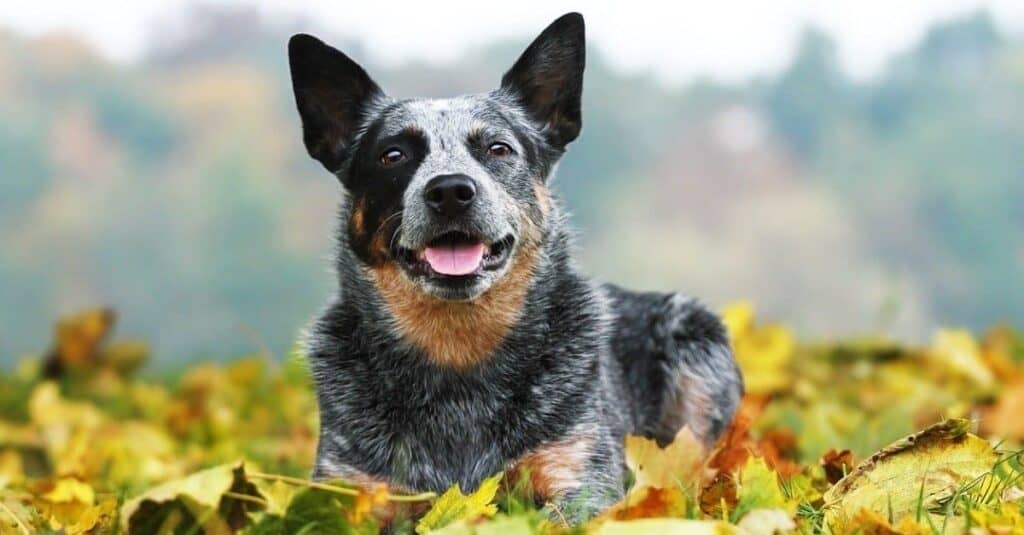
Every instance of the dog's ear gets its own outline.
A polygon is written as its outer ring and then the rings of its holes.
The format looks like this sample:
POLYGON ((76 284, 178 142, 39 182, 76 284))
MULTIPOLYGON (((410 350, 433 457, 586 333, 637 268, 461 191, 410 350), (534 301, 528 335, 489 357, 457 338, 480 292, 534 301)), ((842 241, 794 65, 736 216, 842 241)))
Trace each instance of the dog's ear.
POLYGON ((288 50, 293 88, 302 124, 304 141, 309 154, 324 165, 330 172, 336 172, 345 158, 346 150, 351 144, 368 105, 375 99, 383 96, 383 92, 362 67, 338 50, 309 35, 298 34, 289 39, 288 50))
POLYGON ((535 39, 502 79, 501 87, 516 96, 534 120, 543 125, 545 134, 553 145, 562 148, 578 136, 582 125, 581 108, 581 99, 585 61, 585 29, 583 16, 578 13, 569 13, 555 20, 535 39))

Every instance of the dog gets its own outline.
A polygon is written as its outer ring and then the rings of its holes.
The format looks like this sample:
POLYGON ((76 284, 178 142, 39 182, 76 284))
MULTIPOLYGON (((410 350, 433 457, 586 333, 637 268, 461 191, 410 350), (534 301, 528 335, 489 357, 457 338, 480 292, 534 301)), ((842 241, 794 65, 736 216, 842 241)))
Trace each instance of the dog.
POLYGON ((340 478, 366 485, 380 483, 410 491, 444 491, 457 482, 464 491, 501 472, 524 482, 538 503, 549 503, 570 519, 583 520, 621 499, 625 490, 624 436, 632 432, 667 444, 684 425, 710 446, 731 421, 744 387, 720 318, 693 299, 672 293, 637 293, 584 277, 573 261, 571 233, 561 204, 548 186, 560 158, 581 130, 581 97, 585 59, 584 19, 574 12, 557 19, 532 42, 491 92, 446 99, 392 99, 350 57, 307 34, 294 35, 288 47, 292 83, 307 152, 339 180, 343 189, 337 235, 337 293, 307 329, 305 343, 319 402, 321 427, 313 478, 340 478))

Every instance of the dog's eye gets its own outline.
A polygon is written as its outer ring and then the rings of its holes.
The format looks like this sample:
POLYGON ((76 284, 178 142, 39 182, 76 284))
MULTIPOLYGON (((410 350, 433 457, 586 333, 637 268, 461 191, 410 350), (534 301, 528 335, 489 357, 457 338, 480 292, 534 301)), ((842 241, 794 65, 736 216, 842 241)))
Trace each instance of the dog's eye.
POLYGON ((406 159, 406 155, 400 150, 396 148, 389 148, 382 153, 380 157, 380 161, 382 165, 387 166, 398 164, 406 159))
POLYGON ((488 153, 492 156, 502 158, 507 157, 513 154, 513 150, 508 144, 500 142, 495 142, 489 146, 488 153))

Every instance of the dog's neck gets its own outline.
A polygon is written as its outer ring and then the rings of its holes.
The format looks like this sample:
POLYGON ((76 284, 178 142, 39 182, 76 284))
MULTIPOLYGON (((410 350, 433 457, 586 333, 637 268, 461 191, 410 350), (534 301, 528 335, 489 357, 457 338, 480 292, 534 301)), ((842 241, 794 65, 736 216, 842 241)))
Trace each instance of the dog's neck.
POLYGON ((364 266, 351 270, 356 258, 339 258, 339 280, 343 300, 358 299, 364 302, 350 311, 359 313, 365 331, 406 345, 432 363, 445 368, 457 370, 470 369, 494 354, 522 318, 528 295, 539 282, 552 279, 560 272, 572 270, 567 255, 550 253, 567 249, 554 243, 569 241, 568 233, 557 223, 546 235, 523 243, 510 260, 509 271, 490 288, 474 300, 456 302, 442 300, 424 293, 392 263, 372 268, 364 266))

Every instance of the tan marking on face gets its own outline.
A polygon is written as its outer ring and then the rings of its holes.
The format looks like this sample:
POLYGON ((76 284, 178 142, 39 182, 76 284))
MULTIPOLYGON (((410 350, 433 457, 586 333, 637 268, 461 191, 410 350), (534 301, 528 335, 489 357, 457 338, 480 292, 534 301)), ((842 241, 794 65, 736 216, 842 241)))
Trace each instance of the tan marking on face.
POLYGON ((391 262, 372 269, 376 285, 389 310, 397 322, 403 336, 421 350, 436 364, 453 368, 464 369, 477 364, 492 354, 518 319, 527 291, 532 280, 537 254, 536 249, 523 247, 517 252, 507 273, 478 298, 468 302, 452 302, 438 299, 423 292, 405 277, 395 263, 391 262))
POLYGON ((542 215, 546 217, 549 213, 551 208, 551 203, 550 192, 544 184, 538 183, 534 185, 533 191, 542 215))
POLYGON ((360 198, 354 205, 350 219, 350 227, 354 236, 362 236, 365 231, 365 223, 364 219, 365 215, 365 198, 360 198))
POLYGON ((370 249, 369 254, 375 264, 380 264, 386 262, 389 258, 389 238, 386 236, 385 229, 381 228, 376 231, 370 244, 370 249))
POLYGON ((582 486, 582 477, 586 470, 594 440, 591 432, 578 433, 563 440, 547 444, 527 453, 515 461, 505 474, 514 485, 524 481, 528 483, 534 498, 544 502, 563 495, 582 486))

